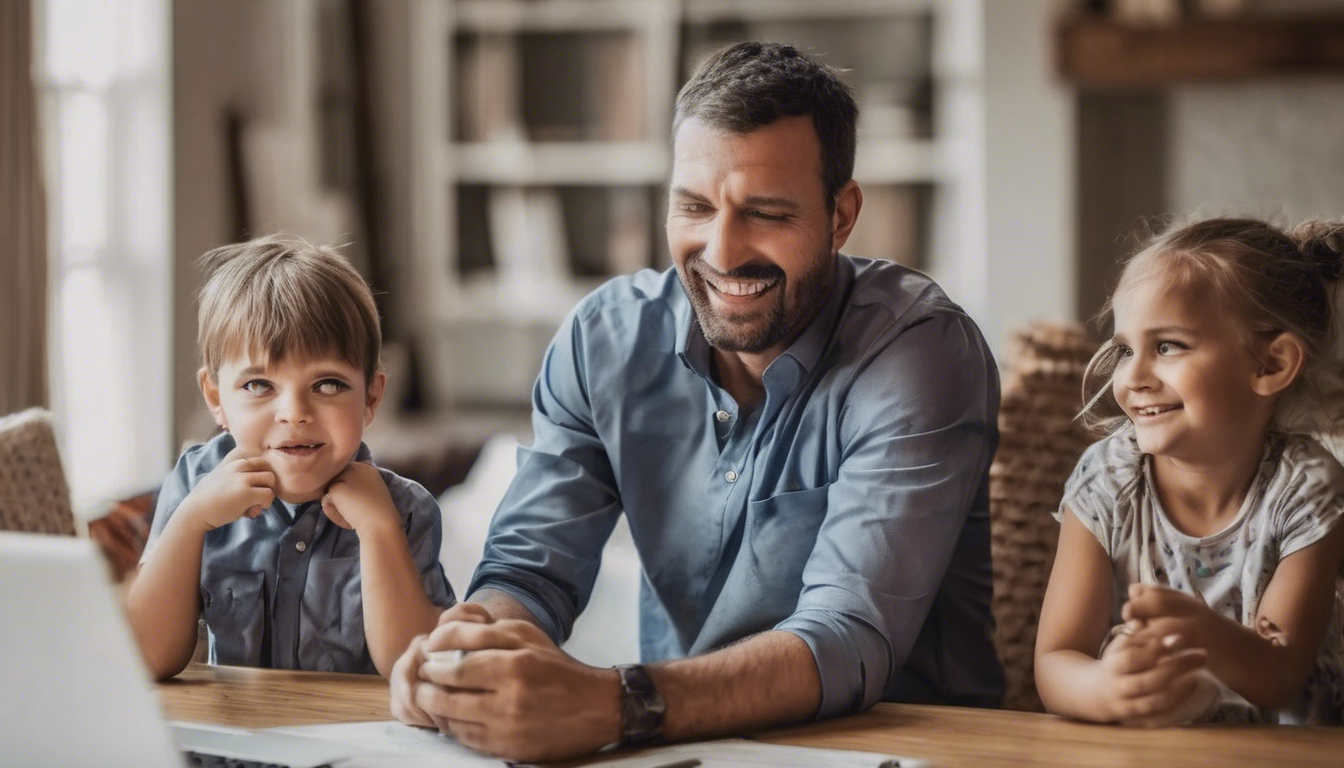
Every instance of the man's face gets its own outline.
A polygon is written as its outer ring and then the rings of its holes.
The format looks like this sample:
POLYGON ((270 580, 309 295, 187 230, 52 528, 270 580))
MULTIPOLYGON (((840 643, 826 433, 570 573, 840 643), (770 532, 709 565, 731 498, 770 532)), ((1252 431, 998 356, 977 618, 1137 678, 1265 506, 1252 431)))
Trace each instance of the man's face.
POLYGON ((821 179, 821 151, 810 116, 787 117, 743 135, 722 131, 692 117, 681 124, 675 139, 667 228, 670 252, 704 334, 711 345, 721 351, 747 353, 782 352, 823 306, 835 280, 835 255, 850 227, 838 238, 821 179))

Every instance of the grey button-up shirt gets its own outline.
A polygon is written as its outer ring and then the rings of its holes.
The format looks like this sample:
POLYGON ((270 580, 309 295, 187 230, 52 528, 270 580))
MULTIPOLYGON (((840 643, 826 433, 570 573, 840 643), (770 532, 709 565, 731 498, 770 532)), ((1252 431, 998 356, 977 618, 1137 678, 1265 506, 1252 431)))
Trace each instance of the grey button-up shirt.
POLYGON ((469 592, 486 587, 507 591, 528 607, 559 642, 589 599, 604 542, 623 511, 643 564, 640 616, 641 650, 645 661, 701 654, 763 630, 782 629, 800 636, 812 649, 822 681, 821 716, 853 712, 884 698, 989 705, 1002 696, 1003 676, 992 645, 988 467, 997 442, 998 381, 994 362, 975 324, 926 277, 896 264, 841 256, 833 295, 824 310, 764 373, 765 402, 746 412, 711 377, 711 351, 674 271, 616 278, 584 300, 564 323, 546 355, 533 395, 535 443, 519 451, 519 470, 491 525, 484 555, 469 592))
MULTIPOLYGON (((358 538, 354 531, 338 527, 323 514, 319 501, 294 506, 278 500, 256 519, 244 518, 206 533, 203 551, 200 590, 203 614, 209 631, 211 663, 275 668, 367 673, 377 673, 365 640, 358 538)), ((456 600, 439 561, 442 533, 441 512, 434 498, 419 484, 379 468, 398 512, 429 600, 447 608, 456 600)), ((231 435, 224 433, 185 452, 160 490, 147 550, 152 547, 181 501, 236 445, 231 435)), ((355 460, 370 461, 369 448, 361 444, 355 460)))

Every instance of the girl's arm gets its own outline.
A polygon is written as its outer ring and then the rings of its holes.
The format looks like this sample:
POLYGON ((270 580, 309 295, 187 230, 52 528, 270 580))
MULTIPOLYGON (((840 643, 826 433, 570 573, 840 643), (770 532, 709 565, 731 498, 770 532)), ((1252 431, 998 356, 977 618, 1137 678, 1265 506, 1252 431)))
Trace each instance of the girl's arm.
POLYGON ((1158 642, 1139 643, 1123 636, 1111 644, 1102 660, 1096 655, 1109 629, 1113 582, 1110 559, 1094 536, 1078 520, 1072 511, 1065 507, 1056 556, 1041 613, 1035 650, 1036 687, 1047 709, 1057 714, 1099 722, 1127 721, 1150 717, 1176 708, 1194 691, 1192 673, 1203 666, 1203 652, 1197 649, 1176 651, 1158 642))
POLYGON ((1124 617, 1142 620, 1146 624, 1144 635, 1179 634, 1208 651, 1208 667, 1222 682, 1261 709, 1277 709, 1289 704, 1300 691, 1313 666, 1333 610, 1335 582, 1344 553, 1344 524, 1338 524, 1323 538, 1281 560, 1259 604, 1256 629, 1215 613, 1196 598, 1168 589, 1139 586, 1132 588, 1124 617))
POLYGON ((443 609, 432 602, 427 594, 404 531, 402 521, 384 481, 376 467, 363 462, 352 462, 332 484, 323 500, 323 511, 337 524, 355 530, 359 539, 361 584, 365 637, 371 657, 378 672, 385 677, 390 675, 397 660, 415 637, 433 630, 443 609))

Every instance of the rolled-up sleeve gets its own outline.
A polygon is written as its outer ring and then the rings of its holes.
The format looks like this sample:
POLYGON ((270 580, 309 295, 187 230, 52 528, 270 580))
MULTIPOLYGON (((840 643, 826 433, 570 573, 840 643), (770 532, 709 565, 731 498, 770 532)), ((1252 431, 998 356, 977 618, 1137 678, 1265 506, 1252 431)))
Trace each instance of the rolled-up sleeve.
POLYGON ((600 562, 601 551, 622 510, 610 462, 592 421, 592 410, 586 385, 582 324, 585 308, 582 304, 562 326, 548 350, 533 392, 533 446, 519 448, 518 470, 491 523, 483 555, 467 594, 486 588, 502 590, 519 600, 539 621, 557 644, 568 638, 576 618, 588 602, 600 562))
POLYGON ((775 627, 799 635, 811 647, 820 673, 822 692, 819 718, 866 710, 883 697, 906 662, 934 602, 971 509, 984 482, 997 440, 998 385, 992 358, 973 322, 957 311, 937 312, 893 337, 855 374, 839 419, 843 454, 838 476, 827 492, 827 513, 803 573, 803 586, 795 612, 775 627))

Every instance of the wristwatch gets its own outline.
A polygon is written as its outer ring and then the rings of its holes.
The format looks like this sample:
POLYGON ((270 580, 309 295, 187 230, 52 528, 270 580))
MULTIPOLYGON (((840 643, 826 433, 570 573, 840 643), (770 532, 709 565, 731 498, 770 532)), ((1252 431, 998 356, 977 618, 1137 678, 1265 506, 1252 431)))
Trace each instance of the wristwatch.
POLYGON ((666 710, 665 703, 644 666, 636 665, 619 665, 614 668, 619 672, 622 688, 621 721, 621 746, 633 746, 646 744, 662 737, 666 710))

